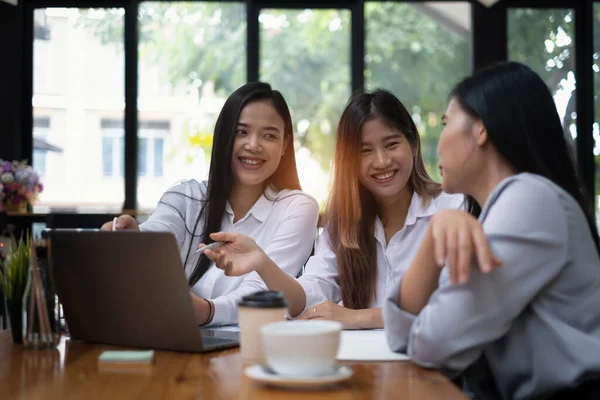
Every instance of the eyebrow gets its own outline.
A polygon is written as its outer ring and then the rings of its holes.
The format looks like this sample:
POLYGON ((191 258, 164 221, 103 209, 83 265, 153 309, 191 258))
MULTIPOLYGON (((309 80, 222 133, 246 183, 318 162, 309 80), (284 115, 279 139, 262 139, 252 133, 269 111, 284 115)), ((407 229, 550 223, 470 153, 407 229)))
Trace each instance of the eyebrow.
MULTIPOLYGON (((404 135, 400 133, 393 133, 382 138, 382 139, 380 140, 384 142, 392 139, 403 138, 404 136, 404 135)), ((361 145, 365 145, 370 143, 368 142, 361 141, 361 145)))
MULTIPOLYGON (((280 133, 280 131, 277 127, 273 126, 264 126, 266 127, 262 127, 261 129, 275 132, 280 133)), ((237 127, 243 127, 247 128, 251 126, 250 125, 246 123, 242 122, 238 122, 237 127)))

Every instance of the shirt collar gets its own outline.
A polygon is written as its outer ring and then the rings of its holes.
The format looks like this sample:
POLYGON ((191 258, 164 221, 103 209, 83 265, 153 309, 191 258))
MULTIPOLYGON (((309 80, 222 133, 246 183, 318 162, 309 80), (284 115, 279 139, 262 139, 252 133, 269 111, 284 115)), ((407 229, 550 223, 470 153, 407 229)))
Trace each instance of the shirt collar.
MULTIPOLYGON (((434 200, 432 198, 424 208, 422 201, 422 197, 415 192, 413 193, 404 226, 414 225, 419 218, 425 218, 434 215, 438 210, 434 200)), ((385 249, 386 242, 384 228, 381 220, 379 216, 376 216, 375 225, 375 239, 380 242, 385 249)))
POLYGON ((433 198, 430 200, 426 206, 423 206, 423 199, 417 192, 413 192, 413 194, 405 223, 405 226, 412 225, 415 223, 418 218, 422 218, 429 217, 435 214, 438 210, 438 209, 433 198))
MULTIPOLYGON (((251 215, 255 218, 261 222, 264 222, 268 217, 271 211, 273 205, 273 201, 268 199, 273 199, 277 197, 277 193, 273 188, 268 187, 265 191, 254 204, 245 216, 238 221, 239 222, 244 220, 251 215)), ((227 202, 225 209, 228 214, 233 218, 234 214, 229 202, 227 202)))

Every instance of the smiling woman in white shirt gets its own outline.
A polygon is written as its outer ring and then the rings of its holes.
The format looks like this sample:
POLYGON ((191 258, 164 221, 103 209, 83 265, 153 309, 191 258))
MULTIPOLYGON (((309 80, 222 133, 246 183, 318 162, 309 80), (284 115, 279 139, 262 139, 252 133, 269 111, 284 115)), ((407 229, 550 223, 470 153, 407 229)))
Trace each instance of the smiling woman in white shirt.
MULTIPOLYGON (((445 211, 434 217, 412 265, 391 293, 384 309, 385 327, 389 344, 393 350, 407 353, 413 361, 423 366, 443 369, 453 376, 464 374, 471 389, 483 399, 600 399, 600 246, 592 202, 586 195, 576 170, 551 93, 538 75, 522 64, 512 62, 492 66, 459 83, 450 98, 438 147, 444 191, 469 194, 470 211, 445 211), (458 257, 470 262, 472 246, 460 237, 461 227, 477 226, 480 222, 491 249, 504 265, 483 274, 476 267, 455 284, 445 283, 438 285, 446 247, 465 249, 466 253, 458 257)), ((447 258, 450 263, 456 262, 456 256, 447 258)))
POLYGON ((385 291, 397 285, 413 258, 431 217, 438 211, 462 206, 463 197, 441 193, 440 185, 431 180, 424 165, 418 131, 406 108, 395 96, 383 89, 368 93, 357 94, 350 100, 341 117, 337 130, 333 163, 334 169, 332 190, 325 213, 324 230, 314 256, 309 259, 303 275, 297 280, 281 273, 278 262, 261 250, 259 245, 246 236, 227 232, 214 233, 211 238, 228 242, 225 246, 205 253, 230 275, 239 275, 254 271, 258 272, 270 289, 283 291, 288 301, 290 316, 308 319, 328 319, 341 321, 347 329, 383 328, 382 311, 385 291))
MULTIPOLYGON (((115 229, 138 229, 144 231, 168 231, 174 234, 180 249, 180 253, 188 278, 197 321, 201 325, 221 325, 237 323, 237 303, 243 296, 266 288, 264 283, 257 274, 234 278, 225 276, 220 269, 212 268, 212 262, 204 255, 195 252, 199 244, 212 242, 208 234, 222 230, 239 232, 251 236, 279 266, 283 274, 297 276, 310 254, 313 247, 319 210, 315 199, 301 191, 297 173, 293 142, 293 127, 288 107, 282 95, 265 83, 253 82, 240 87, 227 99, 219 115, 215 127, 208 181, 187 180, 175 185, 164 194, 148 220, 139 226, 132 217, 125 215, 118 217, 115 229)), ((103 229, 112 230, 113 222, 103 224, 103 229)))

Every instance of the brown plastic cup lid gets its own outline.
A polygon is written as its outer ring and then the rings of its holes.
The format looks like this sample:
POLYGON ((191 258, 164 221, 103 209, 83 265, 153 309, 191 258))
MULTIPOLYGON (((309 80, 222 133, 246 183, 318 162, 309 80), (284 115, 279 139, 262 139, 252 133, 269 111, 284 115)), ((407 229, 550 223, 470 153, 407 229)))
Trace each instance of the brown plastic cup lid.
POLYGON ((287 308, 287 302, 282 292, 276 291, 261 291, 248 295, 244 296, 238 304, 241 307, 264 308, 287 308))

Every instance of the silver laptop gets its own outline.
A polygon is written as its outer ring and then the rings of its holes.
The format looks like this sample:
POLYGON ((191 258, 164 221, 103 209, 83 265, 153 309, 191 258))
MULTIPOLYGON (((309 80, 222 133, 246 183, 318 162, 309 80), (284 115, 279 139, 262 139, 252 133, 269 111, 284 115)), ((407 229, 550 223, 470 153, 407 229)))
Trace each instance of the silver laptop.
POLYGON ((190 352, 203 352, 238 346, 239 342, 236 332, 200 329, 196 322, 187 282, 175 238, 172 234, 164 232, 144 232, 124 231, 110 232, 94 230, 72 230, 58 229, 45 231, 49 241, 49 260, 58 295, 62 304, 71 339, 81 341, 190 352))

